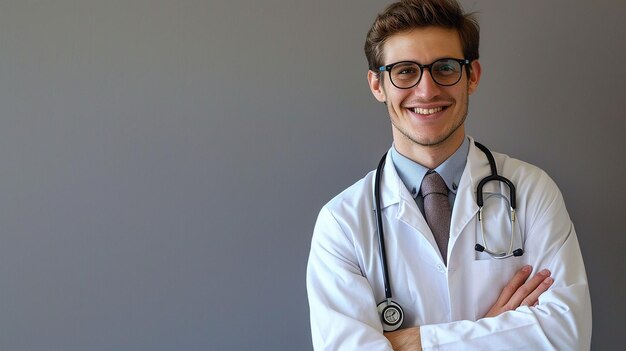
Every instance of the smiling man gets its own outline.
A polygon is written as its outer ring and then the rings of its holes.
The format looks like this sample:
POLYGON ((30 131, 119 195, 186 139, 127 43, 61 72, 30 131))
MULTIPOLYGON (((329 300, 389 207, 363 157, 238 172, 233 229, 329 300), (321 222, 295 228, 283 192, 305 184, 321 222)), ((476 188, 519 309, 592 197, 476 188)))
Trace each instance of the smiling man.
POLYGON ((368 71, 368 78, 371 90, 378 100, 387 104, 391 121, 395 149, 403 155, 433 170, 456 151, 465 138, 464 125, 468 110, 468 95, 476 90, 480 77, 480 65, 478 60, 456 59, 465 57, 458 32, 454 29, 432 26, 414 28, 391 36, 386 39, 383 62, 394 62, 382 67, 390 74, 386 75, 387 85, 381 77, 381 69, 368 71), (419 63, 432 63, 426 70, 419 63), (465 67, 467 74, 462 74, 465 67))
POLYGON ((456 1, 414 0, 394 3, 378 16, 367 35, 365 50, 369 66, 367 78, 374 97, 386 105, 392 128, 393 144, 376 169, 326 204, 320 212, 314 231, 307 270, 307 286, 310 308, 313 343, 315 350, 478 350, 495 349, 562 350, 589 350, 591 334, 591 308, 586 275, 575 231, 557 186, 541 169, 503 154, 493 153, 465 134, 464 123, 468 113, 469 96, 478 88, 482 71, 478 60, 479 34, 478 25, 473 15, 464 13, 456 1))

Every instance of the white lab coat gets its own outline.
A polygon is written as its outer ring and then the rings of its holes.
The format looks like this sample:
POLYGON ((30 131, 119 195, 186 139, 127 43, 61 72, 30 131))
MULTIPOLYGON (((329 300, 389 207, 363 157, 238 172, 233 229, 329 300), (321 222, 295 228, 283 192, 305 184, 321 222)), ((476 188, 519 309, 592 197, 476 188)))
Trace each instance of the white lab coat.
MULTIPOLYGON (((591 335, 591 306, 586 274, 575 231, 558 188, 545 172, 536 167, 502 154, 494 153, 499 173, 510 179, 517 187, 517 228, 523 235, 525 253, 521 256, 498 260, 474 251, 475 242, 481 242, 477 218, 476 187, 479 181, 491 173, 487 158, 471 141, 467 162, 457 192, 452 215, 448 253, 448 267, 444 265, 431 231, 411 195, 398 176, 389 155, 383 173, 381 202, 390 279, 393 299, 403 307, 405 315, 402 327, 420 326, 423 350, 589 350, 591 335), (533 266, 533 274, 543 268, 549 269, 555 281, 549 290, 542 294, 536 307, 521 307, 492 318, 482 318, 493 304, 504 286, 525 263, 533 266)), ((375 172, 373 171, 322 207, 315 227, 307 270, 307 285, 314 350, 392 350, 384 335, 376 306, 385 299, 376 231, 373 191, 375 172)), ((509 232, 506 202, 496 198, 485 212, 489 248, 508 250, 509 232)), ((508 199, 508 189, 495 181, 485 184, 485 193, 504 193, 508 199)), ((516 239, 515 248, 519 247, 520 239, 516 239)))

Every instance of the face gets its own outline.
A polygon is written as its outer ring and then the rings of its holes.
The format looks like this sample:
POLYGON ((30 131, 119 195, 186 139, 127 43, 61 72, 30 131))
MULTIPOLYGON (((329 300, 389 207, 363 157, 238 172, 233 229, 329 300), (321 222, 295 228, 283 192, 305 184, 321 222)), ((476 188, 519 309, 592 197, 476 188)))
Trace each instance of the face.
MULTIPOLYGON (((380 101, 386 103, 393 128, 394 145, 402 153, 408 156, 415 147, 459 147, 464 137, 464 123, 468 109, 468 95, 476 90, 480 76, 480 66, 477 60, 471 63, 472 69, 469 78, 464 66, 461 81, 451 86, 440 86, 433 81, 429 71, 425 69, 418 85, 409 89, 398 89, 391 83, 388 72, 381 72, 378 77, 372 72, 368 71, 368 79, 373 95, 380 101)), ((386 65, 401 61, 412 61, 422 64, 430 64, 439 58, 464 58, 460 38, 456 30, 437 27, 426 27, 396 34, 388 38, 383 47, 383 63, 386 65)))

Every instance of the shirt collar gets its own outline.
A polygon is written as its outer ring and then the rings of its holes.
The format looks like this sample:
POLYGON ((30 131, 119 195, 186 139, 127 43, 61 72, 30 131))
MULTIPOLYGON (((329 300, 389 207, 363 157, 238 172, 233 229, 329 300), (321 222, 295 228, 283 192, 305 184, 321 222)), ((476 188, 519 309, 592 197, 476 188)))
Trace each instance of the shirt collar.
MULTIPOLYGON (((398 175, 406 187, 414 198, 418 195, 421 184, 424 177, 427 173, 429 169, 409 159, 397 151, 394 144, 391 150, 391 156, 393 163, 398 175)), ((466 164, 470 144, 469 138, 465 138, 461 146, 445 161, 434 170, 441 175, 449 190, 455 194, 466 164)))

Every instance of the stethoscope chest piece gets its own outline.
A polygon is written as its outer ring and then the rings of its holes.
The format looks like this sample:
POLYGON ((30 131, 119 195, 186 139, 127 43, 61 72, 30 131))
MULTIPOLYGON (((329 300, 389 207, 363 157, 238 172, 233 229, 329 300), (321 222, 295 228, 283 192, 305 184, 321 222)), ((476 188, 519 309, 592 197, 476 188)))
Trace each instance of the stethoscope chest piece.
POLYGON ((377 308, 380 316, 384 331, 388 332, 397 330, 403 324, 404 314, 402 308, 396 303, 389 299, 387 299, 378 304, 377 308))

